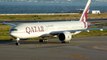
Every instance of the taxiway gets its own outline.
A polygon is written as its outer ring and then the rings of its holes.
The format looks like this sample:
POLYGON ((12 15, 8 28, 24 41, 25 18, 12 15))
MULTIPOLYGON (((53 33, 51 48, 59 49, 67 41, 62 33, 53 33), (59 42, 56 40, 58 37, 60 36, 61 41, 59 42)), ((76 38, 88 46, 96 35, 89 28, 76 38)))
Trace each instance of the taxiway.
POLYGON ((100 37, 95 37, 79 38, 75 38, 70 42, 72 43, 66 44, 61 44, 57 39, 53 39, 51 40, 47 43, 39 43, 36 41, 21 41, 21 45, 20 46, 16 46, 15 47, 14 42, 0 42, 0 60, 107 60, 107 36, 98 36, 100 37))

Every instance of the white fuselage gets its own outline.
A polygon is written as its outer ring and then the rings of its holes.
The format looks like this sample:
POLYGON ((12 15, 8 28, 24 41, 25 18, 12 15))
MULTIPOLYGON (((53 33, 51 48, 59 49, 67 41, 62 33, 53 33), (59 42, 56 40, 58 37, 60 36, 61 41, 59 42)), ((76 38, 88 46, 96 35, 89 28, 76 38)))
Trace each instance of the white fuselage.
POLYGON ((67 32, 71 31, 82 30, 87 29, 84 27, 84 23, 79 21, 61 21, 57 22, 42 22, 28 23, 24 23, 20 24, 15 27, 11 29, 10 34, 15 37, 20 38, 28 38, 39 37, 44 35, 48 35, 52 32, 57 32, 64 31, 62 32, 66 31, 64 32, 69 31, 67 32))

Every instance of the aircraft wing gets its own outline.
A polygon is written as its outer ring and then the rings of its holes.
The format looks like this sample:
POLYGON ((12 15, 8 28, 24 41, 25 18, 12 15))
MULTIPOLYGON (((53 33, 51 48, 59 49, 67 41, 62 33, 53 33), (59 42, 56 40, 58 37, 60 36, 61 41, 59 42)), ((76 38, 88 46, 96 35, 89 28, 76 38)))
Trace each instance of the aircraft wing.
POLYGON ((72 35, 75 35, 81 32, 87 31, 88 32, 96 30, 102 31, 107 30, 107 28, 89 28, 85 30, 73 30, 61 31, 55 31, 50 33, 50 35, 57 35, 64 32, 70 32, 74 34, 72 35))
POLYGON ((83 30, 68 30, 64 31, 54 31, 49 34, 52 35, 57 35, 61 33, 68 32, 75 34, 82 32, 80 31, 85 31, 83 30))

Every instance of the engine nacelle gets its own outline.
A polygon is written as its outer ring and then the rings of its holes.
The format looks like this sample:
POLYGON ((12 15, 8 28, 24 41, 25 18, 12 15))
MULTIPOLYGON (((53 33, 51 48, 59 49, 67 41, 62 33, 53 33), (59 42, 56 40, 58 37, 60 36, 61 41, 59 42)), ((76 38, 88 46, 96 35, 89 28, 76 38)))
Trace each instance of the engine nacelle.
POLYGON ((66 42, 70 42, 70 41, 72 38, 72 34, 69 32, 63 32, 65 33, 60 33, 58 36, 58 37, 60 41, 65 43, 66 42))

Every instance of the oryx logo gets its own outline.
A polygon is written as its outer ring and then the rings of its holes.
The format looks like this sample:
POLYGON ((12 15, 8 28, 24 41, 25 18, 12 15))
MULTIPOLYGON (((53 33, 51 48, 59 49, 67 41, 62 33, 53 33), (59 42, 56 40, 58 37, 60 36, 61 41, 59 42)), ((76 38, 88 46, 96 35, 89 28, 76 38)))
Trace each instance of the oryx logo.
POLYGON ((88 25, 86 21, 88 16, 87 14, 88 10, 87 10, 83 16, 82 21, 84 24, 84 28, 88 28, 88 25))
POLYGON ((89 8, 91 3, 91 0, 88 1, 86 6, 80 19, 80 21, 84 23, 84 28, 88 28, 88 23, 86 22, 88 15, 87 13, 89 12, 89 8))

